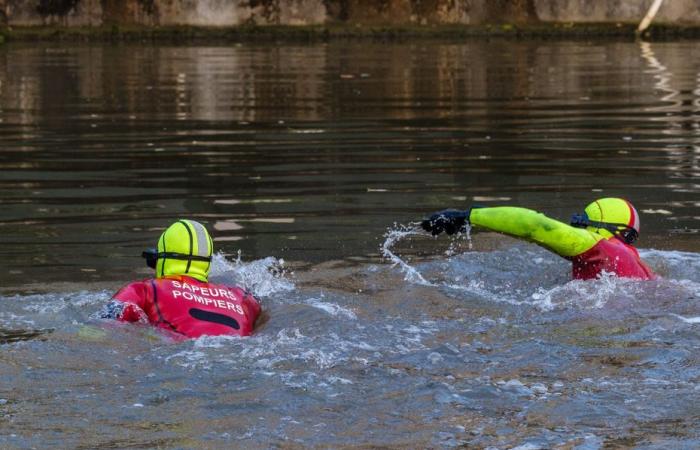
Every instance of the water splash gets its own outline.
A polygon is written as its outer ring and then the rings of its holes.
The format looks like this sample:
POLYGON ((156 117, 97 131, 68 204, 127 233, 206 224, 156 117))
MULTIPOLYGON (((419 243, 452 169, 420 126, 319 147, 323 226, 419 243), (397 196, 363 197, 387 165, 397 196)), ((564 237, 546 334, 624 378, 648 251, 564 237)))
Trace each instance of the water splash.
POLYGON ((268 296, 279 292, 292 291, 295 287, 294 283, 286 277, 291 273, 285 267, 285 260, 269 257, 246 263, 241 260, 240 251, 237 258, 233 263, 226 259, 223 254, 218 253, 213 256, 210 277, 212 281, 230 285, 240 285, 259 297, 268 296))
POLYGON ((671 313, 671 316, 675 317, 685 323, 692 324, 700 324, 700 316, 696 317, 684 317, 680 315, 671 313))
POLYGON ((18 295, 13 297, 21 306, 22 310, 34 315, 42 315, 51 316, 63 311, 68 308, 83 308, 105 302, 110 298, 113 293, 105 290, 97 292, 92 292, 83 290, 78 292, 38 294, 23 296, 18 295))
POLYGON ((637 280, 619 277, 614 274, 604 272, 594 280, 573 280, 563 285, 554 287, 549 289, 541 288, 531 295, 532 304, 544 311, 553 310, 559 308, 575 307, 581 309, 601 309, 614 300, 632 305, 636 297, 643 294, 644 290, 637 280))
POLYGON ((335 317, 340 316, 350 320, 356 320, 357 318, 356 314, 351 310, 334 303, 329 302, 325 302, 318 298, 310 298, 305 302, 309 305, 313 307, 323 311, 330 315, 335 317))
POLYGON ((517 305, 530 304, 530 300, 522 300, 519 296, 507 295, 502 292, 490 289, 487 282, 484 280, 469 280, 466 284, 442 283, 439 285, 453 290, 479 296, 479 297, 495 303, 505 303, 517 306, 517 305))
POLYGON ((452 256, 458 253, 460 249, 460 243, 466 240, 469 250, 473 250, 473 246, 471 236, 471 228, 470 224, 465 226, 465 231, 454 235, 447 250, 445 252, 445 256, 452 256))
POLYGON ((665 277, 677 279, 683 279, 698 282, 700 282, 700 254, 689 252, 668 250, 640 249, 640 256, 658 273, 665 277))
POLYGON ((694 302, 700 295, 700 280, 695 269, 700 265, 700 255, 686 252, 647 250, 641 250, 642 255, 657 273, 663 274, 658 280, 643 282, 610 274, 603 274, 594 280, 571 280, 569 264, 550 252, 530 244, 519 244, 508 249, 483 252, 466 252, 441 260, 417 264, 415 268, 430 284, 451 296, 469 301, 476 298, 490 302, 535 308, 541 311, 588 311, 584 314, 598 314, 594 311, 615 311, 620 314, 631 313, 630 306, 642 310, 664 308, 690 318, 697 316, 694 302), (663 304, 659 304, 659 298, 665 299, 663 304))
POLYGON ((434 284, 429 282, 422 276, 418 270, 408 264, 391 250, 395 244, 406 237, 420 235, 425 237, 425 233, 421 231, 417 223, 412 223, 408 225, 394 224, 394 227, 389 229, 384 235, 386 239, 380 248, 383 256, 391 261, 394 266, 399 266, 404 275, 404 280, 412 283, 421 284, 427 286, 434 286, 434 284))

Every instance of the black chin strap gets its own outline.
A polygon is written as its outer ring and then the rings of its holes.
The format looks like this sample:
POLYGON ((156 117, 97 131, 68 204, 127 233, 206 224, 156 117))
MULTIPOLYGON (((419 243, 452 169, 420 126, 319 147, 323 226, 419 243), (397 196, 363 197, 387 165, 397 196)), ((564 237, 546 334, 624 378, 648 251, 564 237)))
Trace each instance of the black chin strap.
POLYGON ((574 214, 571 219, 570 225, 574 227, 581 228, 592 227, 600 229, 604 229, 621 238, 626 243, 630 245, 636 241, 639 235, 635 229, 625 224, 594 221, 589 219, 586 213, 581 214, 574 214))
POLYGON ((163 258, 180 260, 191 261, 197 261, 210 262, 212 257, 207 257, 195 255, 189 255, 171 252, 160 252, 155 255, 158 260, 163 258))
POLYGON ((179 253, 171 252, 159 252, 155 249, 148 249, 143 251, 141 256, 146 259, 147 267, 155 268, 158 259, 172 259, 188 261, 194 261, 211 262, 211 257, 207 257, 195 255, 188 255, 179 253))

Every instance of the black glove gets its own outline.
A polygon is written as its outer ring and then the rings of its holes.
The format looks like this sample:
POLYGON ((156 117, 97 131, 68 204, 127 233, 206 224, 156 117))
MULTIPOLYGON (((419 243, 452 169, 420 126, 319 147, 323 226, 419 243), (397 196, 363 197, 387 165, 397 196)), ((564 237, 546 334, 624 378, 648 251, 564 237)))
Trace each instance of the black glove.
POLYGON ((433 235, 438 235, 444 231, 449 235, 464 231, 469 223, 469 217, 471 210, 462 211, 454 209, 447 209, 433 214, 427 219, 423 220, 421 223, 422 228, 433 235))

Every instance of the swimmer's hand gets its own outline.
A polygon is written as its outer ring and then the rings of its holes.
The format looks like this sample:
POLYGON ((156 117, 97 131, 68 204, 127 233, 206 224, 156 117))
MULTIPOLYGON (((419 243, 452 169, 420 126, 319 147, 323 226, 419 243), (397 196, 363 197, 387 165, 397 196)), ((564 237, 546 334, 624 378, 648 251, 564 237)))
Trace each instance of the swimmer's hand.
POLYGON ((444 231, 449 235, 465 231, 466 227, 469 223, 469 217, 471 209, 464 211, 453 209, 447 209, 433 214, 428 218, 423 220, 421 223, 422 228, 433 235, 438 235, 444 231))

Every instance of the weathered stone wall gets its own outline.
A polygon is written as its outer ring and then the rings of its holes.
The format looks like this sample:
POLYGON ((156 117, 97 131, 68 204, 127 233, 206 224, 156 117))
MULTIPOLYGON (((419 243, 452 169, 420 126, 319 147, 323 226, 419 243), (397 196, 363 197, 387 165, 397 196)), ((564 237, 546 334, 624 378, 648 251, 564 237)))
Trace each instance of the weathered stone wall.
POLYGON ((67 26, 93 26, 102 25, 102 15, 101 0, 34 0, 30 1, 14 0, 5 0, 5 16, 8 25, 15 26, 61 24, 67 26))
POLYGON ((227 26, 234 26, 246 24, 267 25, 307 25, 324 23, 326 19, 326 13, 325 6, 322 0, 200 0, 166 0, 164 1, 153 1, 155 21, 160 25, 227 26))
MULTIPOLYGON (((248 24, 261 25, 317 25, 332 24, 396 26, 418 24, 453 24, 476 25, 505 23, 522 24, 549 22, 579 23, 596 22, 639 22, 654 0, 0 0, 0 24, 15 26, 39 25, 96 26, 113 24, 128 25, 141 25, 236 26, 248 24)), ((700 0, 665 0, 654 22, 700 25, 700 0)))
MULTIPOLYGON (((569 22, 639 22, 644 16, 654 0, 533 0, 538 17, 542 21, 569 22)), ((677 24, 700 24, 700 0, 665 0, 654 19, 655 22, 677 24)))
POLYGON ((247 24, 268 25, 304 25, 323 24, 329 20, 324 0, 0 0, 0 23, 12 26, 58 25, 71 26, 94 26, 114 24, 129 25, 150 25, 170 26, 177 25, 200 26, 235 26, 247 24))

